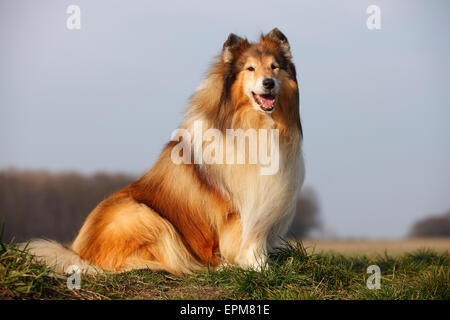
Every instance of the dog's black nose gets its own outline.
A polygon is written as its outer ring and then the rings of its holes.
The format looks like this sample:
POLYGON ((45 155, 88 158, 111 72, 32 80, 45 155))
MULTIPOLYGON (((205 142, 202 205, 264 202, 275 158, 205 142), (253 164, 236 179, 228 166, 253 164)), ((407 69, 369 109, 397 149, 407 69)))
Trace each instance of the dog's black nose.
POLYGON ((273 89, 275 85, 275 83, 273 79, 271 78, 265 78, 263 81, 263 85, 265 89, 273 89))

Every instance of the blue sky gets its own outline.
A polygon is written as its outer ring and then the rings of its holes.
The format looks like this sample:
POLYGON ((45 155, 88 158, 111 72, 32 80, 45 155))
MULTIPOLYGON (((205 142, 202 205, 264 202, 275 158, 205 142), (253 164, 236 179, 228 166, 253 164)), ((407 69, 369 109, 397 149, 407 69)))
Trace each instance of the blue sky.
POLYGON ((140 174, 150 167, 179 123, 187 101, 230 32, 256 40, 261 32, 267 32, 276 26, 284 32, 290 41, 299 76, 301 100, 301 115, 305 135, 304 150, 307 171, 305 185, 314 187, 320 197, 322 218, 326 226, 341 236, 404 237, 414 221, 427 215, 442 213, 450 208, 450 87, 450 42, 449 1, 250 1, 215 2, 211 1, 17 1, 7 0, 0 2, 0 168, 36 168, 57 171, 76 169, 87 174, 98 170, 140 174), (71 3, 81 7, 81 30, 66 29, 66 9, 71 3), (366 8, 373 3, 381 8, 381 30, 368 30, 366 8))

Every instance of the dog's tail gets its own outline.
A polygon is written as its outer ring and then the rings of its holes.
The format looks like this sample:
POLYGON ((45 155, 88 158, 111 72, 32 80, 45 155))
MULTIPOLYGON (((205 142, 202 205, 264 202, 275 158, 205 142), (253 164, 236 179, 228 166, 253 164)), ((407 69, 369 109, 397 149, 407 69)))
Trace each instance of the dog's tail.
POLYGON ((40 264, 44 263, 46 265, 53 268, 56 272, 60 273, 71 272, 78 269, 81 273, 93 274, 101 271, 101 269, 95 267, 82 258, 71 249, 55 241, 43 239, 34 239, 27 243, 22 243, 18 245, 19 249, 24 250, 31 254, 33 257, 33 261, 40 264))

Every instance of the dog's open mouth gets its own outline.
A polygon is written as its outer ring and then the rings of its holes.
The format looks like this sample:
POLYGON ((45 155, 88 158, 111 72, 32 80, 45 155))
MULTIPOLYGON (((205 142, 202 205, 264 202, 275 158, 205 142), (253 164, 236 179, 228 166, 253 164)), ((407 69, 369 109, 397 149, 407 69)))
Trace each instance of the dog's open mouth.
POLYGON ((275 101, 275 96, 271 94, 256 94, 252 92, 253 96, 253 97, 256 102, 261 108, 264 111, 271 111, 274 109, 275 101))

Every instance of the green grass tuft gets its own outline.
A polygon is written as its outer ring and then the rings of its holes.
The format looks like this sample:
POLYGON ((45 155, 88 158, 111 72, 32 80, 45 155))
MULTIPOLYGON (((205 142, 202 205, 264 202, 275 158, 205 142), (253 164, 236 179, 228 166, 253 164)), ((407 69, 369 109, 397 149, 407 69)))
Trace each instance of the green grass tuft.
POLYGON ((231 266, 183 277, 174 276, 164 272, 155 272, 148 270, 139 270, 118 274, 81 275, 81 289, 73 290, 66 288, 67 275, 57 275, 48 267, 34 264, 26 249, 21 250, 14 244, 1 241, 2 228, 0 235, 0 299, 437 299, 446 300, 450 299, 449 284, 449 254, 427 250, 422 250, 393 257, 386 254, 373 257, 361 256, 357 257, 334 254, 323 254, 307 253, 301 242, 286 242, 271 255, 269 266, 261 272, 246 270, 235 266, 231 266), (369 290, 365 283, 370 275, 366 273, 367 266, 377 264, 381 269, 381 290, 369 290))

